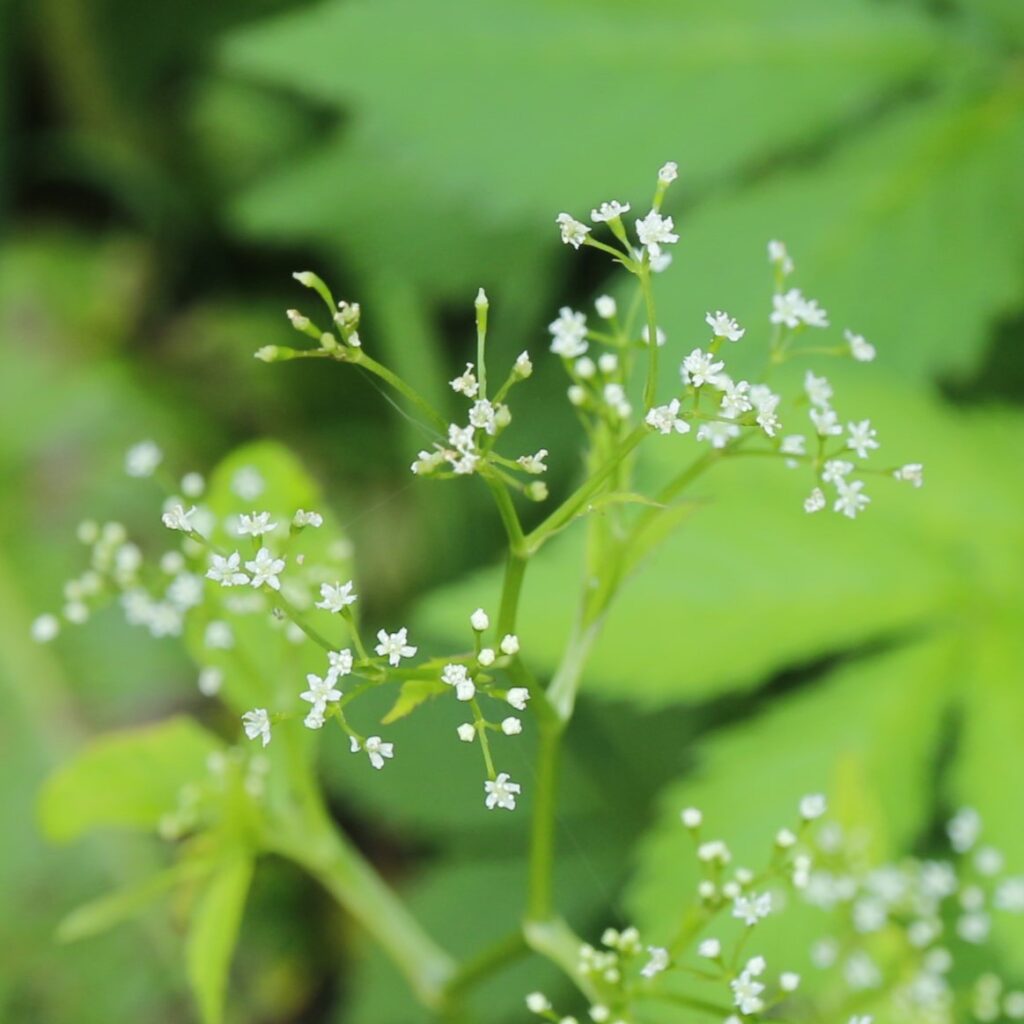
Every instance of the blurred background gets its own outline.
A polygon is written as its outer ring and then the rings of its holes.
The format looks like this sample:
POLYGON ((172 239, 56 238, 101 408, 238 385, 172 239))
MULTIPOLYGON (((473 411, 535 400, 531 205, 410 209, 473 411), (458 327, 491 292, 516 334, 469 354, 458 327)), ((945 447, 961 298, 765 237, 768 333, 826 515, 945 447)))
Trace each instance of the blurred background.
MULTIPOLYGON (((470 356, 476 288, 489 291, 495 361, 532 351, 539 369, 515 429, 522 452, 574 435, 557 370, 539 359, 557 306, 585 307, 619 285, 604 258, 560 246, 553 217, 615 198, 643 207, 661 162, 681 165, 669 206, 682 236, 673 267, 659 279, 659 314, 678 357, 704 340, 703 311, 726 308, 748 326, 747 344, 765 338, 770 291, 765 242, 783 237, 797 263, 796 283, 879 348, 878 363, 857 369, 850 415, 877 417, 888 458, 928 464, 921 493, 880 490, 863 521, 807 527, 790 481, 722 479, 723 499, 629 592, 598 656, 568 757, 563 901, 581 930, 628 918, 656 927, 659 906, 687 884, 667 828, 682 801, 718 801, 720 831, 771 835, 800 788, 853 786, 891 851, 929 849, 943 814, 963 799, 981 805, 1001 844, 1024 872, 1021 657, 1024 346, 1024 7, 1016 0, 723 0, 719 1, 485 0, 178 0, 7 0, 0 12, 0 460, 0 807, 8 827, 1 849, 0 1019, 25 1022, 192 1021, 174 923, 159 914, 79 946, 56 946, 54 925, 75 903, 142 872, 161 855, 153 845, 116 836, 55 850, 38 837, 32 805, 44 775, 96 731, 201 708, 192 666, 173 641, 154 641, 110 613, 42 648, 29 641, 29 625, 83 566, 74 526, 85 516, 123 520, 143 541, 159 532, 151 498, 121 473, 125 448, 154 437, 181 470, 208 468, 241 441, 273 436, 299 452, 352 537, 370 615, 407 616, 439 639, 489 585, 502 536, 482 488, 413 486, 408 471, 420 434, 360 378, 301 362, 269 367, 251 358, 258 346, 291 341, 284 309, 311 303, 290 272, 312 268, 363 309, 365 345, 443 406, 454 407, 446 382, 470 356), (646 831, 639 852, 620 845, 646 831)), ((231 1020, 402 1024, 421 1019, 387 969, 298 872, 272 861, 259 873, 236 964, 231 1020)), ((492 898, 514 919, 519 833, 476 813, 432 809, 438 782, 397 772, 380 794, 362 791, 328 764, 333 807, 364 849, 453 948, 474 949, 489 933, 468 911, 492 898)), ((541 671, 552 665, 569 609, 556 595, 577 562, 571 539, 541 566, 523 636, 541 671)), ((542 974, 535 964, 495 984, 486 1020, 518 1019, 518 1001, 542 974)), ((551 459, 555 496, 571 483, 578 466, 567 445, 551 459)), ((1020 932, 1004 941, 1008 965, 1024 969, 1020 932)))

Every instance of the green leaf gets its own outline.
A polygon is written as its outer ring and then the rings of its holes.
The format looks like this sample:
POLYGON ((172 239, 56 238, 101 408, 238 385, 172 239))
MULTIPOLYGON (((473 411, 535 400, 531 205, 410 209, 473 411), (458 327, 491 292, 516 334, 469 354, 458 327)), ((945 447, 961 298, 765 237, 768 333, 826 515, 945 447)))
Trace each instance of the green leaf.
POLYGON ((438 679, 410 679, 403 683, 398 697, 392 707, 381 720, 381 724, 389 724, 407 716, 426 701, 433 697, 444 693, 450 689, 447 685, 438 679))
POLYGON ((186 860, 168 869, 100 897, 78 907, 61 920, 57 929, 57 939, 62 942, 73 942, 100 934, 117 925, 138 915, 168 891, 185 880, 197 877, 208 870, 208 866, 204 861, 186 860))
POLYGON ((198 1003, 204 1024, 219 1024, 222 1020, 230 965, 254 869, 254 862, 249 854, 237 852, 222 861, 199 897, 190 922, 186 946, 187 975, 198 1003))
POLYGON ((46 835, 54 841, 69 841, 96 827, 113 826, 141 830, 155 829, 163 815, 176 808, 181 787, 204 778, 208 756, 222 747, 218 740, 189 718, 176 717, 154 725, 128 729, 98 737, 52 775, 42 789, 39 807, 41 825, 46 835))

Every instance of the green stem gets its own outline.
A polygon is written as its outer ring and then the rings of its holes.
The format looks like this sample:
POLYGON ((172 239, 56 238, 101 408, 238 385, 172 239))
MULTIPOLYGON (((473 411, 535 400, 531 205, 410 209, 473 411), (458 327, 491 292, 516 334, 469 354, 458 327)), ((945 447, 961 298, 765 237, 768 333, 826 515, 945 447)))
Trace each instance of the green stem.
POLYGON ((657 387, 658 355, 656 314, 649 266, 645 266, 640 273, 640 279, 647 318, 649 356, 647 376, 645 383, 643 398, 644 409, 649 411, 654 405, 657 387))
POLYGON ((528 561, 526 556, 519 555, 510 549, 507 556, 497 626, 498 636, 515 633, 518 607, 528 561))
POLYGON ((529 948, 521 930, 516 930, 461 964, 449 981, 445 994, 450 997, 458 996, 507 965, 516 961, 528 952, 529 948))
POLYGON ((527 917, 528 921, 543 921, 553 914, 552 884, 555 852, 555 820, 557 805, 557 783, 564 724, 559 720, 546 719, 540 723, 540 745, 538 753, 533 810, 530 836, 527 917))
POLYGON ((360 349, 353 356, 350 350, 343 350, 345 359, 354 365, 359 366, 374 374, 397 391, 419 410, 430 422, 433 428, 443 436, 447 435, 448 424, 446 420, 429 405, 415 390, 396 374, 373 359, 360 349))

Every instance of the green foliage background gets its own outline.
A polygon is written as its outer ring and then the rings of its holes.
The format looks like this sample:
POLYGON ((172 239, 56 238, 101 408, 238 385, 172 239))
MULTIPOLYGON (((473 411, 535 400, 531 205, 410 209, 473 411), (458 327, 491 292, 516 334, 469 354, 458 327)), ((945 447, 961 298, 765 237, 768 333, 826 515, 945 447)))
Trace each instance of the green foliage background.
MULTIPOLYGON (((364 307, 366 342, 444 405, 445 381, 471 344, 470 300, 480 284, 492 295, 493 341, 504 357, 545 348, 545 324, 559 303, 583 304, 607 287, 604 262, 564 250, 552 226, 555 213, 647 194, 655 167, 671 157, 683 170, 670 206, 683 235, 672 271, 659 280, 659 311, 676 352, 701 341, 703 310, 726 307, 748 326, 762 322, 767 304, 766 239, 786 238, 808 293, 879 346, 879 363, 840 383, 850 409, 871 410, 887 450, 927 462, 926 490, 882 494, 858 523, 802 517, 791 480, 742 464, 704 484, 705 503, 624 596, 594 661, 570 740, 561 827, 560 903, 581 931, 627 918, 654 932, 691 881, 675 820, 679 806, 696 801, 741 851, 756 850, 804 789, 829 788, 843 813, 876 823, 881 853, 929 849, 942 815, 962 800, 978 805, 1011 863, 1024 870, 1024 628, 1024 472, 1024 16, 1017 0, 789 0, 650 0, 224 1, 28 0, 0 5, 0 325, 0 804, 7 827, 0 851, 0 1019, 83 1024, 112 1020, 191 1021, 180 915, 172 905, 84 944, 55 945, 55 925, 74 905, 163 865, 160 845, 113 829, 56 849, 43 840, 34 802, 41 780, 96 732, 188 713, 227 737, 233 727, 201 702, 185 652, 127 629, 112 612, 46 649, 27 642, 28 624, 79 567, 73 527, 85 514, 119 519, 156 546, 152 496, 120 476, 122 451, 141 436, 158 438, 181 469, 210 467, 241 441, 276 437, 298 451, 354 545, 361 588, 375 615, 411 616, 420 634, 441 641, 466 609, 493 592, 500 529, 478 490, 411 486, 406 466, 420 439, 363 381, 298 362, 269 369, 251 358, 258 345, 288 340, 289 271, 312 266, 364 307)), ((516 917, 522 870, 520 823, 484 817, 471 768, 440 708, 401 728, 402 761, 370 781, 333 751, 323 758, 334 814, 454 952, 472 952, 516 917)), ((308 880, 276 861, 257 866, 235 966, 228 1020, 403 1024, 421 1019, 390 970, 308 880)), ((567 623, 579 543, 568 534, 534 570, 524 602, 523 647, 540 671, 551 668, 567 623)), ((555 491, 570 484, 577 466, 550 441, 572 429, 556 374, 543 367, 516 427, 523 451, 552 446, 555 491)), ((515 1020, 521 992, 549 980, 543 966, 527 961, 483 992, 488 1020, 515 1020)), ((244 862, 210 894, 222 910, 249 881, 244 862)), ((1005 962, 1024 972, 1024 933, 1001 935, 1005 962)))

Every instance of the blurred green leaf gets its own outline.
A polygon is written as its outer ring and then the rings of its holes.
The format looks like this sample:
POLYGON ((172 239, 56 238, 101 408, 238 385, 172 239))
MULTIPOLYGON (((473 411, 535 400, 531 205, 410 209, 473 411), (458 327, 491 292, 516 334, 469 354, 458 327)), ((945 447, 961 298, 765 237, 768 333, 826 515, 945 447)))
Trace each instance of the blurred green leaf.
POLYGON ((431 698, 446 692, 449 688, 440 679, 412 679, 403 683, 397 699, 391 708, 381 720, 381 724, 386 725, 405 717, 431 698))
POLYGON ((207 757, 222 746, 216 738, 189 718, 175 717, 154 725, 124 730, 96 738, 74 758, 60 767, 47 781, 41 793, 39 809, 42 828, 49 838, 59 842, 73 839, 95 827, 108 826, 147 830, 156 828, 162 816, 175 808, 181 787, 205 777, 207 757))
POLYGON ((235 851, 224 858, 199 896, 191 917, 186 945, 187 975, 197 999, 203 1024, 219 1024, 223 1020, 229 970, 254 869, 253 858, 241 851, 235 851))

